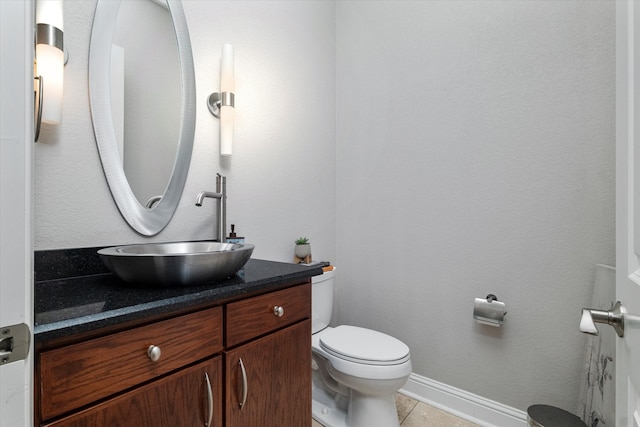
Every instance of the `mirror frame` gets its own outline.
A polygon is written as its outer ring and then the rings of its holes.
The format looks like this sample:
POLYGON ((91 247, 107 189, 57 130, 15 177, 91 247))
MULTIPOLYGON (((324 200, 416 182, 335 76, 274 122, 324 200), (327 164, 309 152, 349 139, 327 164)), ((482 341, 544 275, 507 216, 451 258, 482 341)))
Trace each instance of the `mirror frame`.
POLYGON ((114 200, 121 214, 130 226, 141 235, 154 236, 166 227, 176 210, 181 198, 190 165, 195 133, 196 103, 195 74, 190 40, 186 20, 180 0, 167 0, 177 40, 178 55, 180 64, 182 95, 181 108, 181 125, 176 156, 172 173, 162 198, 150 209, 140 203, 132 191, 125 174, 119 154, 111 109, 109 74, 111 51, 111 43, 115 27, 120 1, 98 0, 91 33, 89 53, 89 92, 92 121, 97 145, 104 173, 114 200))

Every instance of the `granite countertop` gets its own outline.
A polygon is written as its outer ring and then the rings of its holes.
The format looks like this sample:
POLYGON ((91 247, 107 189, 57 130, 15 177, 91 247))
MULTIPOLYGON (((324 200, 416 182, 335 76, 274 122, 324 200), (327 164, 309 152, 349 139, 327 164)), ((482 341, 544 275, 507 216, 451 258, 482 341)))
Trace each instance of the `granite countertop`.
POLYGON ((96 247, 78 250, 36 252, 35 263, 36 269, 34 334, 36 343, 41 343, 145 318, 150 316, 178 311, 201 305, 232 300, 248 294, 253 294, 276 289, 281 285, 323 274, 321 265, 308 266, 254 259, 250 259, 241 271, 231 278, 224 281, 195 286, 172 288, 135 288, 105 270, 95 254, 96 247), (69 275, 71 270, 84 275, 64 277, 69 275), (67 266, 76 263, 76 269, 67 266))

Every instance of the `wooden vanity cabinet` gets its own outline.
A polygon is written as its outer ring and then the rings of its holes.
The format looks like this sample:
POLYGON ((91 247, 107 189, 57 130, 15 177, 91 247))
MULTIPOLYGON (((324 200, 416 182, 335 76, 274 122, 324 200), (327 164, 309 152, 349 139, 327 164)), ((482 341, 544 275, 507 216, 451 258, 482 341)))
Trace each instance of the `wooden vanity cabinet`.
POLYGON ((40 350, 37 355, 36 376, 36 413, 37 425, 49 427, 99 427, 103 426, 134 427, 158 426, 175 427, 205 426, 282 427, 311 425, 311 284, 308 283, 228 303, 224 306, 215 307, 56 348, 40 350), (154 347, 160 347, 160 357, 155 361, 154 347))

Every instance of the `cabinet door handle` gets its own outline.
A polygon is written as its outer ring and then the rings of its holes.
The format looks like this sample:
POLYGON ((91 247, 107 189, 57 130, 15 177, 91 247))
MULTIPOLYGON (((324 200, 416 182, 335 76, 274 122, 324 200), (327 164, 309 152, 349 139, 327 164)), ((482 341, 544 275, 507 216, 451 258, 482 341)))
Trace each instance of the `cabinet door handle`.
POLYGON ((275 315, 278 317, 282 317, 284 314, 284 308, 281 306, 274 306, 273 313, 274 311, 274 315, 275 315))
POLYGON ((205 424, 205 427, 210 427, 211 425, 212 420, 213 416, 213 394, 210 380, 208 375, 205 371, 205 380, 207 388, 207 392, 208 414, 208 420, 205 424))
POLYGON ((241 410, 244 406, 246 402, 248 393, 248 384, 246 372, 244 364, 241 358, 239 358, 239 365, 241 370, 242 376, 242 397, 241 401, 239 405, 241 410))
POLYGON ((152 345, 148 347, 147 354, 150 360, 154 362, 158 361, 160 359, 161 355, 161 351, 160 347, 153 345, 152 345))

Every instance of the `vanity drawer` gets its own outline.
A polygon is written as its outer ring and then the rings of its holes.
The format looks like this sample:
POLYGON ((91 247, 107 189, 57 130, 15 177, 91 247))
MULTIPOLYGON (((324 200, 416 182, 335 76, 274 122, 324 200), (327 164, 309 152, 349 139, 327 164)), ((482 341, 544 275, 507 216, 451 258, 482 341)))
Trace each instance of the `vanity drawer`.
POLYGON ((126 389, 214 354, 222 351, 222 307, 209 309, 117 333, 50 351, 40 353, 40 388, 42 419, 48 419, 126 389), (151 346, 159 347, 161 352, 160 358, 153 362, 147 352, 151 346))
POLYGON ((254 297, 228 304, 226 314, 226 347, 231 347, 282 327, 311 317, 311 284, 306 284, 254 297))
POLYGON ((211 427, 222 427, 222 357, 217 356, 213 358, 181 370, 145 385, 137 388, 48 424, 42 424, 42 427, 76 427, 83 426, 100 427, 115 426, 119 427, 202 426, 211 418, 211 427), (216 398, 209 403, 206 395, 209 389, 216 398))

